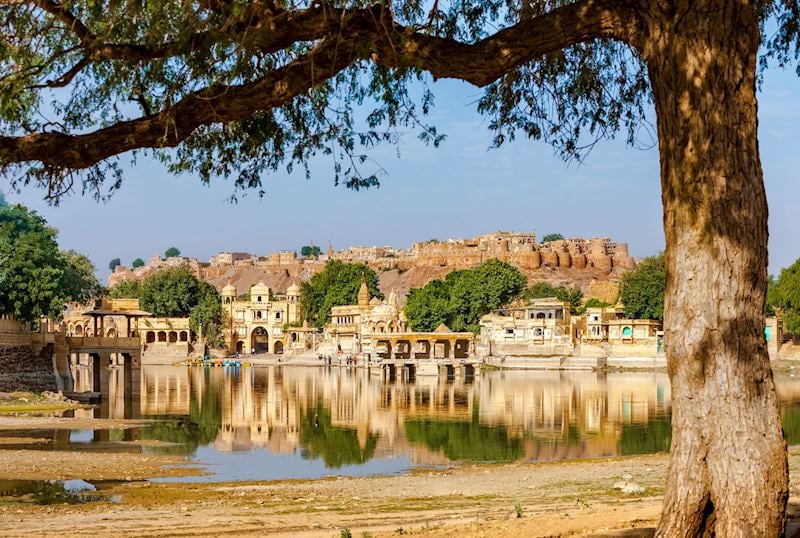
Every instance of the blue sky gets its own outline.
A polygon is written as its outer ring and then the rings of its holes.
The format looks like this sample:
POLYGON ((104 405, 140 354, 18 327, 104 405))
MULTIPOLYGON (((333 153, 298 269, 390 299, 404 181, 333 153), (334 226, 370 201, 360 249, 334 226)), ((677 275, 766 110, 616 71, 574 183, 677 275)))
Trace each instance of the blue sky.
MULTIPOLYGON (((399 145, 400 159, 391 147, 381 148, 373 155, 387 171, 380 188, 357 192, 333 185, 332 162, 322 158, 314 161, 312 178, 307 181, 302 173, 272 175, 265 179, 266 197, 250 195, 231 205, 232 184, 220 179, 207 188, 191 176, 171 176, 156 162, 140 159, 136 167, 127 170, 123 187, 107 204, 74 194, 57 207, 46 206, 40 191, 30 188, 20 193, 6 193, 8 200, 37 209, 59 231, 61 248, 74 248, 90 256, 104 279, 109 259, 120 257, 125 265, 137 257, 147 259, 175 245, 186 255, 206 260, 220 251, 231 250, 262 254, 276 250, 297 249, 311 241, 326 248, 329 242, 337 249, 353 245, 390 245, 407 248, 413 241, 466 237, 498 230, 536 231, 539 236, 556 231, 568 236, 608 236, 628 244, 635 257, 653 254, 664 248, 657 151, 628 148, 622 140, 600 143, 582 165, 565 164, 546 143, 520 140, 493 151, 486 120, 474 111, 479 90, 458 81, 439 81, 433 87, 438 99, 431 121, 448 137, 438 149, 423 146, 411 132, 399 145)), ((800 184, 796 179, 800 165, 800 81, 793 71, 768 70, 760 97, 760 146, 770 207, 770 271, 776 273, 800 256, 795 238, 800 184)))

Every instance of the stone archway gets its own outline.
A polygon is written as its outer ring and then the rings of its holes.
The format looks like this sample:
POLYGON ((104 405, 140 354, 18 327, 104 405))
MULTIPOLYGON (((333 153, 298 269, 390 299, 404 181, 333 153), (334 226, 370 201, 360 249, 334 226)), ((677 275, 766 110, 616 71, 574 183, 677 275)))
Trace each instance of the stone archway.
POLYGON ((276 341, 274 345, 274 353, 277 354, 282 354, 284 349, 283 343, 280 341, 276 341))
POLYGON ((251 349, 254 349, 256 353, 263 352, 269 352, 269 341, 267 329, 263 327, 256 327, 251 334, 251 349))
POLYGON ((151 343, 155 342, 156 338, 156 333, 153 331, 147 331, 146 336, 146 343, 151 343))
POLYGON ((242 353, 244 350, 245 342, 241 340, 238 340, 236 344, 236 352, 238 353, 242 353))

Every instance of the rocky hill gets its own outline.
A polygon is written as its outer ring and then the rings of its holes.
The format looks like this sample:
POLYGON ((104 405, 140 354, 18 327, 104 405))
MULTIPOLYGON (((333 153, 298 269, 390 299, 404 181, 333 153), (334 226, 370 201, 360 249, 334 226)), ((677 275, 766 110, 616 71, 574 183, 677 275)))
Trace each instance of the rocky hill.
POLYGON ((109 286, 123 280, 141 278, 153 270, 183 264, 189 265, 198 277, 207 280, 219 289, 228 284, 233 284, 242 295, 254 284, 262 282, 280 294, 293 283, 305 281, 324 267, 325 262, 332 259, 367 264, 379 273, 381 290, 386 294, 395 288, 402 303, 409 289, 421 287, 432 280, 442 278, 453 270, 471 268, 488 259, 497 258, 516 266, 527 276, 531 284, 538 281, 581 288, 587 296, 610 301, 615 300, 620 276, 636 265, 625 244, 614 242, 607 238, 580 239, 576 238, 539 244, 532 233, 497 232, 468 239, 416 243, 408 250, 385 247, 352 247, 336 252, 331 248, 317 259, 300 258, 292 251, 277 252, 261 257, 246 253, 221 253, 206 263, 194 259, 179 257, 164 259, 155 256, 146 266, 136 269, 119 266, 109 278, 109 286))

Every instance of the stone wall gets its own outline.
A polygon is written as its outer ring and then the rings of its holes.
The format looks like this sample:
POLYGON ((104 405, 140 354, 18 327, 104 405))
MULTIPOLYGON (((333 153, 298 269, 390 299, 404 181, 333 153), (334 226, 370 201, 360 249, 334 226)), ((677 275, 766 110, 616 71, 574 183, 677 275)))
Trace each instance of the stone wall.
POLYGON ((52 391, 56 390, 56 380, 53 372, 52 351, 48 346, 38 356, 29 344, 22 346, 0 346, 0 392, 25 391, 34 391, 38 392, 48 390, 52 391))
POLYGON ((433 279, 442 277, 454 270, 471 268, 489 259, 496 258, 516 266, 528 277, 530 283, 544 281, 556 285, 567 285, 581 288, 587 296, 612 301, 616 298, 616 284, 623 273, 633 268, 635 264, 626 244, 615 242, 608 238, 575 238, 538 244, 533 233, 498 232, 465 239, 414 243, 410 249, 397 249, 390 247, 351 247, 313 259, 298 258, 294 251, 277 252, 259 257, 221 253, 206 264, 194 259, 176 257, 164 260, 156 256, 144 267, 133 270, 121 266, 108 278, 109 287, 123 280, 138 279, 159 268, 188 264, 197 276, 208 281, 220 289, 229 283, 242 292, 261 280, 279 294, 292 284, 308 280, 314 274, 322 270, 327 258, 356 263, 365 263, 381 275, 381 290, 386 294, 395 287, 402 305, 407 289, 423 286, 433 279), (613 291, 599 294, 592 293, 593 286, 607 282, 614 284, 613 291))

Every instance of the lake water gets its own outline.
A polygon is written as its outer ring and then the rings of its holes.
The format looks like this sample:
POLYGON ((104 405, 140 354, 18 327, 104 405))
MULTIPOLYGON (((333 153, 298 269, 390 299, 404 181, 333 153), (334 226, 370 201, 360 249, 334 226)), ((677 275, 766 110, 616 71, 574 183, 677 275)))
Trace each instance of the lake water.
MULTIPOLYGON (((469 379, 420 377, 411 382, 388 382, 362 368, 268 367, 217 368, 154 366, 143 368, 140 398, 131 401, 121 394, 121 370, 112 370, 110 394, 99 408, 74 412, 96 417, 159 419, 146 427, 123 430, 39 432, 37 436, 52 440, 40 448, 90 451, 123 450, 184 455, 189 461, 200 463, 211 475, 178 480, 255 480, 402 473, 415 466, 437 466, 468 462, 550 461, 581 458, 597 458, 668 451, 670 440, 670 384, 665 373, 603 373, 576 371, 488 371, 469 379), (130 444, 138 440, 160 441, 130 444)), ((800 379, 781 372, 777 378, 786 435, 791 445, 800 443, 800 379)))

